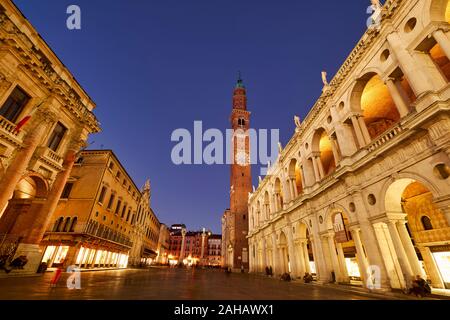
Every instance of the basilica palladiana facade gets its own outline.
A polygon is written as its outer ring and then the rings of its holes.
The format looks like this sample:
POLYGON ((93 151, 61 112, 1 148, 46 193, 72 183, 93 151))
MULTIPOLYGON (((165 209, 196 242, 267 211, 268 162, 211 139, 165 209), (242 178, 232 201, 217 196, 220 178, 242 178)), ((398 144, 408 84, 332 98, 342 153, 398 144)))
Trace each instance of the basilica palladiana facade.
POLYGON ((276 276, 288 272, 295 278, 301 278, 306 273, 311 273, 320 284, 332 282, 365 286, 371 284, 380 289, 404 289, 417 274, 430 281, 433 288, 450 289, 450 30, 450 3, 446 0, 387 0, 381 9, 378 22, 368 29, 331 81, 323 74, 324 90, 304 121, 295 116, 296 131, 266 175, 249 198, 249 244, 250 272, 263 273, 266 267, 272 267, 276 276))

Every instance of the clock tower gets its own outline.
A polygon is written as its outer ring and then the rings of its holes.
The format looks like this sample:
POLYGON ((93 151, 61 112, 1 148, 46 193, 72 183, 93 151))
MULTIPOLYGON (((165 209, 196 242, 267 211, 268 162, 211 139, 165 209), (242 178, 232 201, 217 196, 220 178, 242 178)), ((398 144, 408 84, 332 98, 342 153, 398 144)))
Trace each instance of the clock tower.
POLYGON ((230 119, 232 128, 234 133, 232 137, 233 150, 230 177, 230 210, 227 212, 228 236, 226 264, 234 270, 241 270, 242 265, 246 271, 249 266, 249 253, 247 236, 249 227, 248 206, 248 195, 252 190, 252 186, 250 156, 250 138, 248 132, 250 125, 250 113, 247 109, 247 104, 246 89, 240 76, 234 89, 233 102, 233 106, 230 119))

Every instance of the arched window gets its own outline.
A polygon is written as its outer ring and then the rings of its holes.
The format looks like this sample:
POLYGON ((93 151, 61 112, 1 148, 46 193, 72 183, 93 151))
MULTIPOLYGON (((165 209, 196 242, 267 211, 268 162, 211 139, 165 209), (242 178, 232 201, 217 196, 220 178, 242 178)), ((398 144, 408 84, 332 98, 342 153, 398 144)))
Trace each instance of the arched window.
POLYGON ((70 217, 67 217, 65 220, 64 226, 62 232, 68 232, 69 229, 70 219, 71 221, 70 217))
POLYGON ((53 230, 53 232, 58 232, 60 230, 62 222, 63 222, 63 218, 61 217, 59 218, 58 218, 55 222, 53 230))
POLYGON ((421 219, 422 225, 425 231, 426 230, 432 230, 433 228, 430 218, 426 216, 422 216, 421 219))
POLYGON ((75 230, 75 229, 77 222, 77 217, 74 217, 72 220, 72 221, 69 232, 74 232, 75 230))

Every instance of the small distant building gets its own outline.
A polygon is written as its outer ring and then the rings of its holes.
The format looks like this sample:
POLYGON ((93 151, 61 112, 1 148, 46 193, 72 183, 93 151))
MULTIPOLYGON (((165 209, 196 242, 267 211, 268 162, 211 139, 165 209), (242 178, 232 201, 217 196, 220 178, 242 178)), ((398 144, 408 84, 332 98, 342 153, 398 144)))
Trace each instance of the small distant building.
POLYGON ((205 230, 201 231, 187 231, 185 224, 176 224, 171 226, 170 231, 169 260, 170 264, 175 264, 182 263, 186 265, 198 265, 203 263, 208 264, 208 239, 211 234, 211 232, 205 230))
POLYGON ((221 266, 221 261, 222 255, 221 257, 222 243, 222 235, 218 235, 214 234, 208 237, 208 265, 210 266, 217 267, 221 266))

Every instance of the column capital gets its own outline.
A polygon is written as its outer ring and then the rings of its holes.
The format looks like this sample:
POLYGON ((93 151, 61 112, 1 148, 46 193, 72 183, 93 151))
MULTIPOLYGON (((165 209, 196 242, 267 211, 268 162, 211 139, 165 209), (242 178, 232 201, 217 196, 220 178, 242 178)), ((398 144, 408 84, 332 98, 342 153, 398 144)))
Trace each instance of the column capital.
POLYGON ((430 38, 433 35, 438 32, 442 32, 446 33, 446 32, 450 31, 450 25, 446 22, 439 22, 441 23, 437 23, 434 25, 434 29, 429 36, 430 38))
POLYGON ((354 233, 358 233, 361 232, 361 227, 359 226, 353 226, 349 228, 350 232, 354 233))

